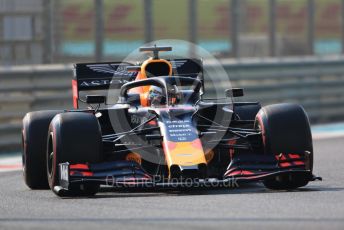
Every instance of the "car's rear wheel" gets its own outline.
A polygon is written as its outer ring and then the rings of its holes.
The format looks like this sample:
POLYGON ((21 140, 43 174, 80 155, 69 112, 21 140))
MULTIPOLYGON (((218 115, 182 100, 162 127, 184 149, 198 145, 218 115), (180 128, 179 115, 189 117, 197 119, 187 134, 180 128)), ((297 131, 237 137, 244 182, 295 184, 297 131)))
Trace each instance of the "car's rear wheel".
MULTIPOLYGON (((272 154, 276 155, 282 153, 297 153, 301 154, 306 153, 306 169, 312 172, 313 166, 313 149, 311 132, 308 118, 304 110, 301 106, 294 104, 280 104, 265 106, 259 112, 256 117, 255 128, 262 130, 263 146, 265 154, 272 154)), ((291 176, 290 175, 283 177, 277 177, 270 179, 264 181, 264 185, 268 188, 273 189, 293 189, 307 185, 310 178, 302 176, 291 176)))
MULTIPOLYGON (((100 127, 97 119, 92 113, 72 112, 56 115, 50 125, 49 129, 47 151, 47 164, 46 168, 48 177, 49 186, 55 193, 54 187, 59 185, 59 164, 67 162, 71 164, 96 163, 100 162, 102 159, 102 140, 100 127)), ((95 194, 99 190, 99 185, 91 184, 78 184, 77 186, 71 187, 70 194, 80 196, 90 196, 95 194)))
POLYGON ((23 119, 22 136, 22 158, 23 174, 24 180, 27 186, 32 189, 49 189, 46 173, 46 155, 47 135, 50 123, 54 116, 64 111, 50 110, 52 111, 40 111, 27 113, 23 119))

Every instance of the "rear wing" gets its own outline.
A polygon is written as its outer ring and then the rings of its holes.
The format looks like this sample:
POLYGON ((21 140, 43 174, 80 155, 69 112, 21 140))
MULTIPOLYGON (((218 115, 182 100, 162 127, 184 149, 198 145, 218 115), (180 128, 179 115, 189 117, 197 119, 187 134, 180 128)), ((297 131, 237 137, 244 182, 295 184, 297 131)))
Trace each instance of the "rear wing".
MULTIPOLYGON (((135 66, 134 64, 126 62, 106 62, 102 63, 79 63, 74 65, 74 76, 72 81, 73 101, 73 105, 76 110, 79 106, 79 91, 100 90, 106 90, 110 88, 116 89, 120 89, 122 85, 130 81, 134 81, 139 71, 128 71, 126 67, 135 66)), ((197 78, 203 82, 203 70, 202 61, 198 59, 176 59, 172 60, 167 60, 171 62, 173 70, 173 75, 184 76, 195 78, 197 78)))
POLYGON ((171 60, 167 60, 171 62, 173 70, 173 75, 180 76, 185 76, 193 78, 198 78, 201 80, 203 80, 203 63, 201 59, 175 59, 171 60))
POLYGON ((80 106, 78 105, 79 99, 79 91, 98 90, 105 90, 111 87, 115 88, 119 88, 126 83, 134 80, 138 72, 131 72, 127 71, 127 66, 133 66, 133 64, 125 62, 106 62, 102 63, 80 63, 74 65, 74 77, 72 81, 73 101, 73 105, 76 109, 80 106))

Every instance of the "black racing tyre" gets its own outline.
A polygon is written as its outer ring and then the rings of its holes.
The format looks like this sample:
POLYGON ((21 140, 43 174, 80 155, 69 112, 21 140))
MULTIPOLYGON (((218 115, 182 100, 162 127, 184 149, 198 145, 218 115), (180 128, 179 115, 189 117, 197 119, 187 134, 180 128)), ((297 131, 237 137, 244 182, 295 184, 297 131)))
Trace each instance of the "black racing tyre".
POLYGON ((261 107, 260 103, 256 103, 254 102, 250 103, 244 102, 237 102, 235 103, 234 104, 234 111, 233 115, 235 116, 234 119, 245 120, 255 120, 255 118, 261 107))
MULTIPOLYGON (((302 153, 309 152, 308 161, 306 165, 306 169, 312 171, 313 167, 313 150, 312 137, 308 118, 304 110, 300 105, 286 103, 282 104, 276 104, 263 107, 256 116, 255 127, 261 130, 263 141, 263 146, 265 154, 294 153, 302 153)), ((280 177, 267 180, 264 181, 264 185, 268 188, 273 189, 293 189, 307 185, 309 181, 309 178, 299 177, 288 177, 282 178, 280 177)))
MULTIPOLYGON (((46 168, 47 172, 49 186, 54 192, 54 187, 59 185, 58 179, 59 173, 59 163, 69 162, 70 164, 83 163, 97 163, 102 161, 102 141, 101 130, 97 119, 92 113, 78 112, 69 112, 55 116, 50 125, 47 149, 47 164, 46 168)), ((70 194, 80 196, 93 196, 98 190, 100 185, 86 184, 79 184, 81 185, 71 188, 70 194)))
POLYGON ((56 114, 63 112, 64 111, 50 110, 48 111, 40 111, 27 113, 23 119, 22 126, 22 156, 23 174, 24 180, 27 186, 32 189, 49 189, 46 173, 46 154, 47 136, 50 122, 56 114))

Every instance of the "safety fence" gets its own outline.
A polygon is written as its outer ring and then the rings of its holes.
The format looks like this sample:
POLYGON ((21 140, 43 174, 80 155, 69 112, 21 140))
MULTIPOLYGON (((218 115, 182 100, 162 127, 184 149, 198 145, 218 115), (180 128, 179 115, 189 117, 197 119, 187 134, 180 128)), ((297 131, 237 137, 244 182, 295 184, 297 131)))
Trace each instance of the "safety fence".
MULTIPOLYGON (((235 100, 259 101, 264 105, 283 102, 294 102, 303 105, 309 116, 312 123, 321 123, 342 120, 344 119, 344 56, 323 58, 309 57, 304 58, 262 59, 223 60, 222 64, 229 76, 232 86, 244 88, 245 96, 235 100)), ((21 121, 26 112, 47 109, 67 109, 72 108, 72 101, 71 82, 73 65, 47 65, 4 67, 0 67, 0 152, 11 151, 19 151, 21 142, 21 121)))

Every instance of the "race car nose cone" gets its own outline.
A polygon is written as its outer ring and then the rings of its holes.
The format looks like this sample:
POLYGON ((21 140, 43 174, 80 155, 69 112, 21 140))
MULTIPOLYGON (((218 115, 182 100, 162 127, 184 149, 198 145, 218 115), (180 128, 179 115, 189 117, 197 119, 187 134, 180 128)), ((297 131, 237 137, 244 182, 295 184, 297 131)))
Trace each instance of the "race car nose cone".
POLYGON ((171 178, 178 178, 185 179, 189 178, 198 179, 205 178, 206 176, 206 164, 200 164, 196 165, 190 165, 186 166, 176 165, 172 165, 170 169, 171 178))

